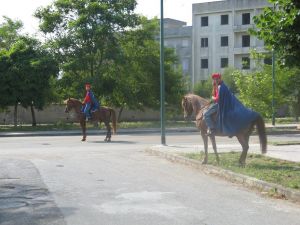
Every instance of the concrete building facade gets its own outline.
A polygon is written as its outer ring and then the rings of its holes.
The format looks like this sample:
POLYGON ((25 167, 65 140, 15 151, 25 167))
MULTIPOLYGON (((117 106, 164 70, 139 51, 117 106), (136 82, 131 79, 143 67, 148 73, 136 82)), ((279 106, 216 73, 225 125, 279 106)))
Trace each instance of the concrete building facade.
POLYGON ((192 51, 193 66, 192 77, 192 85, 202 80, 206 80, 212 72, 223 72, 226 67, 234 67, 243 70, 250 70, 255 68, 255 64, 250 58, 250 50, 255 48, 257 52, 267 52, 264 48, 264 42, 249 34, 248 29, 254 27, 253 17, 261 13, 265 7, 273 6, 266 0, 225 0, 221 1, 200 3, 193 4, 192 11, 193 16, 192 37, 193 42, 192 51))
POLYGON ((187 77, 187 78, 190 82, 192 78, 192 67, 193 69, 192 62, 192 27, 190 26, 186 26, 187 23, 182 21, 167 18, 165 19, 164 20, 164 41, 165 47, 173 48, 179 59, 179 65, 176 66, 181 66, 183 76, 187 77))

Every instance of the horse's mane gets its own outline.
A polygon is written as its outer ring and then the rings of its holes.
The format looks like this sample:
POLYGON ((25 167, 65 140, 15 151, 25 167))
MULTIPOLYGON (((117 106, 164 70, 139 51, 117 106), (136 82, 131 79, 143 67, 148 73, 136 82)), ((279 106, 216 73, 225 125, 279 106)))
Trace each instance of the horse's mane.
POLYGON ((79 104, 82 105, 82 102, 79 100, 74 98, 70 98, 66 100, 63 102, 67 103, 67 101, 71 101, 75 103, 75 104, 79 104))
POLYGON ((196 99, 199 101, 203 102, 207 102, 207 103, 210 101, 200 96, 193 94, 189 93, 191 94, 187 94, 183 97, 189 98, 196 99))

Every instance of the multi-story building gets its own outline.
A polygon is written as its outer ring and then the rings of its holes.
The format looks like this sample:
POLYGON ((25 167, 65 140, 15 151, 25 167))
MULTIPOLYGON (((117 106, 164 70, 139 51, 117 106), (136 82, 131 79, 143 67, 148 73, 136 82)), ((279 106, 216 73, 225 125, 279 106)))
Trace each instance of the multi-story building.
POLYGON ((186 22, 181 21, 167 18, 165 19, 164 20, 164 41, 165 47, 169 47, 174 49, 179 59, 179 65, 175 65, 177 66, 181 66, 182 70, 183 76, 187 76, 190 81, 192 78, 192 27, 190 26, 186 26, 186 22))
POLYGON ((267 0, 224 0, 222 1, 199 3, 193 4, 192 10, 193 16, 193 57, 193 62, 192 83, 194 84, 199 81, 206 80, 211 73, 216 72, 223 72, 224 69, 229 66, 244 70, 250 70, 255 67, 255 63, 250 58, 250 50, 255 49, 259 52, 265 52, 264 46, 264 42, 249 34, 248 29, 254 27, 253 17, 261 13, 263 8, 271 6, 267 0))

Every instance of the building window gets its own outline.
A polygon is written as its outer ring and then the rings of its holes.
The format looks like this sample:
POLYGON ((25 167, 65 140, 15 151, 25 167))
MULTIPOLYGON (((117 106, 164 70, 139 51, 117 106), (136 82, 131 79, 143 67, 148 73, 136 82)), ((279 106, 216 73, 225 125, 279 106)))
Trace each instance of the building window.
POLYGON ((187 73, 189 70, 189 60, 187 59, 183 59, 182 64, 182 69, 184 73, 187 73))
POLYGON ((221 47, 223 47, 228 46, 228 36, 221 36, 221 47))
POLYGON ((266 58, 264 58, 264 64, 268 65, 272 65, 272 58, 268 57, 266 58))
POLYGON ((221 68, 225 68, 228 67, 228 58, 221 58, 221 68))
POLYGON ((207 26, 208 26, 208 16, 204 16, 206 17, 201 17, 201 25, 202 27, 207 26))
POLYGON ((245 25, 250 24, 250 13, 243 13, 242 16, 242 25, 245 25))
POLYGON ((250 69, 250 58, 248 57, 242 57, 242 69, 246 69, 244 70, 249 69, 250 69))
POLYGON ((228 15, 221 15, 221 25, 228 25, 229 17, 228 15))
POLYGON ((208 47, 208 38, 201 38, 201 47, 203 48, 208 47))
POLYGON ((208 59, 201 59, 201 68, 203 69, 207 69, 208 67, 208 59))
POLYGON ((242 38, 242 47, 250 47, 250 35, 243 35, 242 38))

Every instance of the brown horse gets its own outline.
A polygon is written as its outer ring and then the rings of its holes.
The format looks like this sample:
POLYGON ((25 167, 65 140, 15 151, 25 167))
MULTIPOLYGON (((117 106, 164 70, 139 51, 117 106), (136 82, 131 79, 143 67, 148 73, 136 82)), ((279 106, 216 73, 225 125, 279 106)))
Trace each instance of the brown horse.
MULTIPOLYGON (((117 133, 116 132, 116 114, 114 110, 112 108, 101 106, 99 110, 92 112, 92 121, 95 122, 104 122, 105 125, 107 129, 106 139, 105 137, 104 141, 109 142, 111 141, 111 129, 110 122, 112 119, 113 130, 113 134, 117 133)), ((81 109, 83 105, 81 101, 77 100, 78 99, 69 98, 69 99, 65 101, 66 105, 65 113, 66 112, 67 113, 73 109, 74 109, 75 112, 78 120, 79 120, 82 130, 83 136, 82 141, 86 141, 86 123, 85 116, 82 111, 81 109)))
MULTIPOLYGON (((186 119, 191 118, 194 112, 196 120, 196 125, 200 130, 204 145, 205 155, 204 159, 202 163, 207 165, 208 157, 208 145, 207 126, 205 122, 203 114, 209 105, 209 101, 199 96, 192 94, 186 94, 182 99, 182 105, 184 112, 184 118, 186 119)), ((267 140, 265 130, 265 125, 263 120, 261 116, 258 116, 257 119, 252 122, 245 128, 241 130, 237 133, 233 135, 237 137, 238 140, 241 145, 243 150, 239 160, 239 164, 244 167, 246 162, 246 158, 249 147, 249 137, 253 130, 255 125, 256 125, 259 137, 261 150, 263 154, 267 152, 267 140)), ((219 158, 216 145, 215 137, 213 134, 210 138, 216 158, 216 159, 219 164, 219 158)), ((216 135, 219 136, 225 136, 227 135, 217 132, 216 135)))

